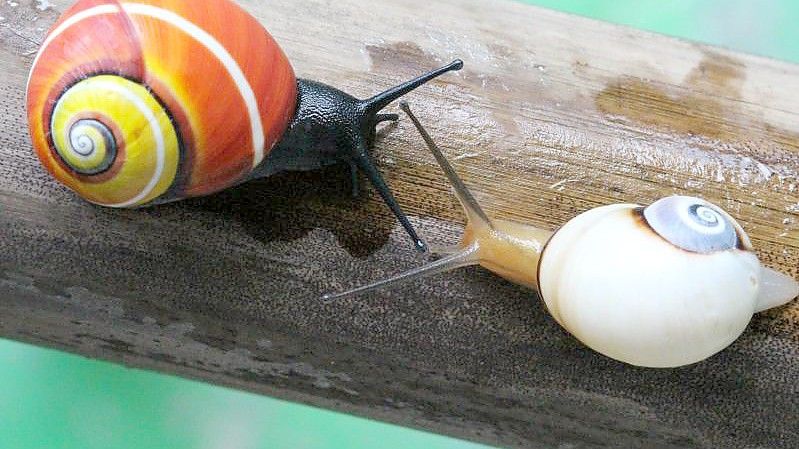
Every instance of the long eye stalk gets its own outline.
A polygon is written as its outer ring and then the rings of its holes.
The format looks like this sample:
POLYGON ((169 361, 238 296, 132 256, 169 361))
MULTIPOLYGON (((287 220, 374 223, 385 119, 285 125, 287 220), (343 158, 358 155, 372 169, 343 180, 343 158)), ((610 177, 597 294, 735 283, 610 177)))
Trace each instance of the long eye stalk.
POLYGON ((471 220, 486 225, 490 228, 493 227, 490 220, 459 176, 423 126, 412 112, 407 102, 403 101, 399 105, 402 110, 406 113, 413 123, 422 137, 455 190, 456 196, 458 197, 471 220))
POLYGON ((419 237, 406 215, 405 215, 380 174, 371 162, 366 152, 364 147, 354 159, 354 163, 359 167, 371 182, 390 209, 395 215, 401 224, 413 241, 417 250, 424 252, 427 250, 427 246, 423 240, 419 237))
MULTIPOLYGON (((393 285, 405 281, 420 278, 470 265, 480 264, 480 244, 476 240, 467 246, 459 249, 455 252, 421 267, 363 286, 340 293, 322 295, 322 300, 331 301, 393 285)), ((492 228, 490 220, 471 194, 468 189, 427 132, 411 111, 407 103, 403 102, 399 105, 412 121, 455 189, 457 196, 463 205, 470 220, 485 227, 492 228)))
POLYGON ((385 91, 361 102, 363 108, 367 114, 375 114, 393 101, 431 80, 447 72, 460 70, 463 66, 463 60, 457 59, 444 66, 429 72, 385 91))

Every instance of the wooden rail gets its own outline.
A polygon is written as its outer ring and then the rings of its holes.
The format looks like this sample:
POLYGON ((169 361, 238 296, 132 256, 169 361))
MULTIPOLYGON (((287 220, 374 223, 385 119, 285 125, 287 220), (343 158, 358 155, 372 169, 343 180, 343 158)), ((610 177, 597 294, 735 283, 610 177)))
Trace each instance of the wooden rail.
MULTIPOLYGON (((360 200, 350 199, 348 173, 339 167, 309 174, 286 174, 250 183, 215 196, 142 210, 111 210, 88 205, 54 182, 31 154, 24 112, 24 85, 37 44, 68 0, 36 1, 0 2, 0 275, 0 334, 11 338, 508 447, 789 448, 799 447, 799 302, 755 317, 746 333, 728 349, 701 364, 670 370, 638 369, 617 363, 586 349, 557 326, 533 294, 475 267, 334 304, 319 303, 319 293, 352 286, 423 262, 373 191, 360 200)), ((241 2, 277 37, 301 77, 321 80, 362 97, 459 56, 467 65, 407 98, 492 215, 553 227, 596 205, 625 201, 646 202, 675 192, 705 196, 728 210, 745 226, 765 263, 799 277, 799 66, 718 49, 504 1, 461 0, 382 2, 364 0, 241 2)), ((433 243, 452 242, 464 219, 444 179, 407 120, 383 130, 374 153, 392 188, 420 231, 433 243)))

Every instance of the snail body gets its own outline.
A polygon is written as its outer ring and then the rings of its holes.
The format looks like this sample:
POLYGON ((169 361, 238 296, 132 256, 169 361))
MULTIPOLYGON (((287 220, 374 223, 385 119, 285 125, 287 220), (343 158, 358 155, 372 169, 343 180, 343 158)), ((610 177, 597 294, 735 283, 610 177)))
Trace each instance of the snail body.
POLYGON ((80 0, 65 12, 48 33, 31 68, 27 91, 28 118, 33 145, 40 162, 56 179, 90 202, 111 207, 139 207, 211 194, 246 181, 286 170, 309 170, 343 162, 364 172, 421 250, 423 245, 368 155, 378 122, 397 119, 395 114, 380 114, 380 110, 397 98, 447 71, 460 69, 462 62, 456 61, 363 101, 325 84, 296 78, 290 62, 271 36, 258 21, 231 0, 206 0, 198 3, 179 0, 80 0))
POLYGON ((784 304, 799 295, 799 284, 791 278, 761 265, 744 230, 732 217, 716 206, 702 199, 684 196, 672 196, 660 199, 645 207, 635 204, 615 204, 598 207, 576 216, 554 232, 512 221, 489 219, 441 152, 404 103, 403 108, 420 132, 453 186, 468 218, 461 244, 439 260, 406 273, 340 294, 326 296, 330 299, 378 288, 393 283, 469 265, 479 264, 511 281, 537 290, 551 316, 564 328, 587 346, 609 357, 634 365, 650 367, 674 367, 698 362, 725 348, 743 332, 754 313, 784 304))

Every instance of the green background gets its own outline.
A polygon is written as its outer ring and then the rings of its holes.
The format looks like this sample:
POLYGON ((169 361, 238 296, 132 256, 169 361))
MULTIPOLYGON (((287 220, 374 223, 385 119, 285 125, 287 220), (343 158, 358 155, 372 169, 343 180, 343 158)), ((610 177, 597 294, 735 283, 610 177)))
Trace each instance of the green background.
MULTIPOLYGON (((0 339, 0 449, 106 449, 125 448, 138 449, 161 448, 237 449, 260 448, 280 449, 375 448, 469 449, 487 447, 453 439, 168 376, 142 371, 0 339)), ((799 0, 526 0, 532 4, 771 57, 799 62, 799 0)))

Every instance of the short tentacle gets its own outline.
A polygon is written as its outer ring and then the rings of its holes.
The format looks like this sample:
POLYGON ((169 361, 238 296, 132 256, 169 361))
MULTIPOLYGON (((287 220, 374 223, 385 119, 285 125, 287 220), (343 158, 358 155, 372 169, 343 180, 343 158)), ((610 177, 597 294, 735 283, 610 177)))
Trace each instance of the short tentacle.
POLYGON ((399 115, 395 113, 387 113, 385 114, 377 114, 375 117, 375 125, 376 125, 383 122, 390 121, 394 122, 399 120, 399 115))
POLYGON ((371 123, 365 125, 365 131, 366 136, 367 146, 371 148, 373 146, 377 133, 377 128, 380 123, 386 122, 390 122, 389 126, 394 126, 399 119, 399 115, 395 113, 382 113, 374 116, 371 123))
POLYGON ((347 163, 350 172, 351 184, 351 194, 353 198, 358 198, 360 195, 360 185, 358 169, 358 165, 354 162, 351 161, 347 163))

